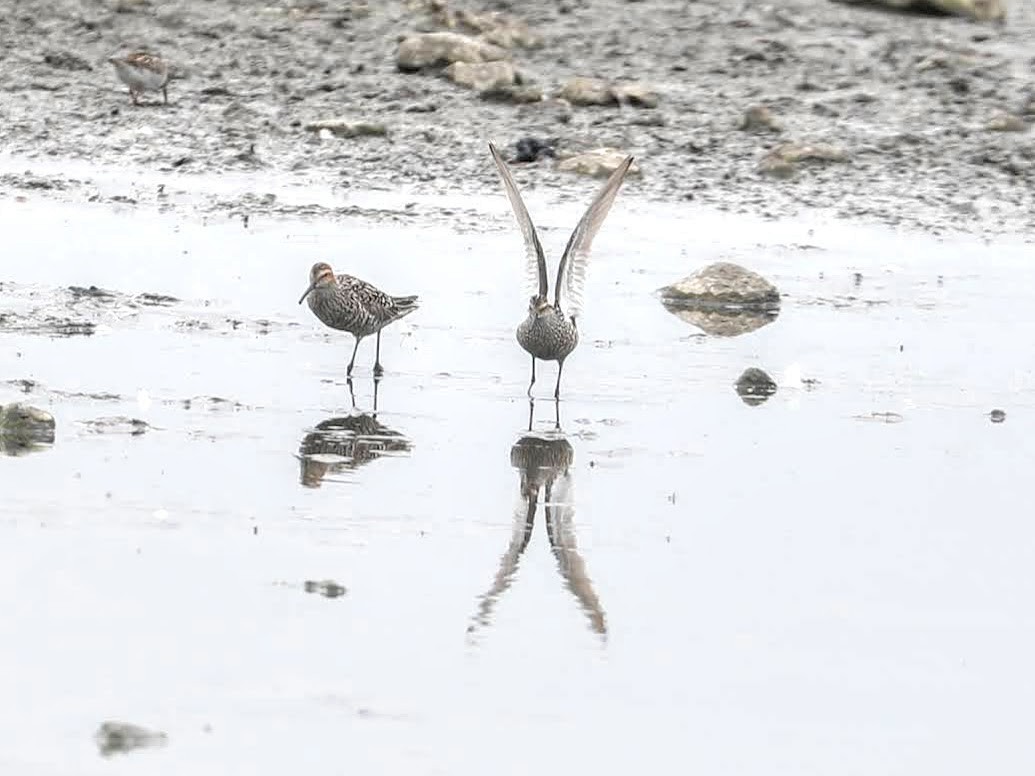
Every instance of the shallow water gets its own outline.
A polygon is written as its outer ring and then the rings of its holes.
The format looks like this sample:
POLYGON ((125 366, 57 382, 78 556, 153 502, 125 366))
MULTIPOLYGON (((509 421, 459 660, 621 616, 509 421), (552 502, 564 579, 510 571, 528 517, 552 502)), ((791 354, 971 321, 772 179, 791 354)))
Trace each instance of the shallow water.
MULTIPOLYGON (((463 204, 486 212, 483 227, 455 231, 445 221, 385 226, 360 222, 193 222, 169 213, 7 202, 0 216, 5 241, 4 308, 48 307, 66 285, 169 294, 183 301, 171 307, 103 310, 95 335, 60 338, 0 333, 0 378, 37 385, 0 384, 0 404, 22 399, 53 412, 59 425, 53 449, 1 461, 0 766, 25 774, 366 772, 473 773, 680 771, 759 773, 960 773, 1034 765, 1024 721, 1035 687, 1027 664, 1035 643, 1033 548, 1026 477, 1032 460, 1031 265, 1021 243, 947 242, 827 224, 775 224, 620 200, 595 245, 580 346, 566 367, 559 417, 574 460, 552 488, 552 532, 540 503, 526 548, 519 553, 527 512, 511 449, 527 431, 527 360, 512 339, 523 310, 520 239, 502 199, 463 204), (352 412, 344 373, 350 338, 323 329, 298 302, 311 262, 323 259, 395 293, 420 293, 422 309, 384 333, 377 421, 409 443, 383 456, 321 456, 318 475, 304 482, 299 450, 316 425, 352 412), (773 279, 785 296, 778 320, 749 335, 724 339, 704 337, 659 305, 653 290, 717 258, 740 262, 773 279), (106 719, 122 719, 168 733, 167 745, 102 759, 92 735, 106 719), (733 385, 747 367, 765 368, 780 385, 759 407, 743 403, 733 385), (119 415, 148 422, 145 434, 97 433, 84 422, 119 415), (327 578, 348 588, 334 599, 305 591, 305 581, 327 578), (1007 411, 1004 424, 989 422, 993 407, 1007 411)), ((528 203, 555 258, 579 212, 532 196, 528 203)), ((554 366, 540 369, 535 433, 552 439, 554 366)), ((354 383, 358 408, 371 412, 373 342, 361 347, 354 383)))

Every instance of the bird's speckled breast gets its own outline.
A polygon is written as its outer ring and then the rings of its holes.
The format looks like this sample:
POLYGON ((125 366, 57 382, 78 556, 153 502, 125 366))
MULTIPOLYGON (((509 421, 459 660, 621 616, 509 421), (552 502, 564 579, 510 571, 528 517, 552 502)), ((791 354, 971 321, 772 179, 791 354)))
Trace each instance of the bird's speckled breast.
POLYGON ((520 345, 535 358, 543 360, 561 360, 573 351, 578 342, 578 334, 576 326, 570 318, 566 318, 560 311, 550 310, 540 314, 532 313, 517 329, 516 336, 520 345))

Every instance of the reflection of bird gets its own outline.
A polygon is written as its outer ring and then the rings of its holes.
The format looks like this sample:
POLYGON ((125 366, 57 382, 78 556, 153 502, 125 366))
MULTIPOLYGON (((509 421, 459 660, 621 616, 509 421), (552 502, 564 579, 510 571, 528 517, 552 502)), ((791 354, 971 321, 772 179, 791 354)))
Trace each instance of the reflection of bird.
MULTIPOLYGON (((411 445, 408 439, 400 433, 390 429, 378 421, 376 415, 376 382, 373 414, 355 412, 347 416, 329 418, 321 422, 303 438, 299 453, 301 465, 301 484, 308 487, 319 487, 327 474, 346 469, 355 469, 386 454, 409 452, 411 445)), ((352 394, 351 380, 347 383, 352 394)), ((356 401, 353 394, 353 410, 356 401)))
POLYGON ((574 457, 573 448, 564 436, 556 435, 544 436, 529 434, 520 438, 511 448, 511 464, 520 472, 520 502, 515 512, 512 538, 504 555, 492 586, 481 598, 470 632, 489 624, 493 608, 501 596, 511 586, 521 556, 529 543, 539 502, 540 492, 544 492, 543 502, 548 538, 560 572, 568 588, 576 598, 588 617, 591 628, 597 633, 606 637, 607 629, 604 612, 586 571, 584 561, 578 552, 574 526, 574 497, 570 470, 574 457))
POLYGON ((134 105, 138 104, 138 96, 147 91, 161 91, 163 96, 163 103, 168 103, 167 94, 167 85, 169 78, 169 72, 167 64, 161 57, 144 52, 137 51, 124 56, 112 56, 107 59, 115 67, 117 75, 122 82, 128 86, 131 99, 134 105))
POLYGON ((354 352, 347 368, 347 375, 351 375, 358 347, 363 338, 376 333, 377 341, 374 374, 376 378, 384 374, 379 358, 381 329, 418 309, 418 296, 390 296, 369 283, 349 275, 336 275, 327 263, 315 263, 310 270, 310 285, 299 300, 299 304, 308 297, 308 305, 320 321, 331 328, 350 332, 355 338, 354 352))
POLYGON ((591 243, 602 224, 633 161, 632 157, 627 157, 611 175, 594 199, 572 234, 559 263, 552 305, 550 301, 545 257, 537 233, 507 165, 491 142, 489 147, 524 239, 531 296, 526 320, 517 329, 517 341, 532 357, 532 374, 528 392, 530 396, 535 380, 535 359, 558 361, 558 373, 554 396, 559 399, 560 379, 564 361, 578 343, 576 320, 582 309, 584 283, 591 243), (562 295, 567 307, 562 308, 562 295))

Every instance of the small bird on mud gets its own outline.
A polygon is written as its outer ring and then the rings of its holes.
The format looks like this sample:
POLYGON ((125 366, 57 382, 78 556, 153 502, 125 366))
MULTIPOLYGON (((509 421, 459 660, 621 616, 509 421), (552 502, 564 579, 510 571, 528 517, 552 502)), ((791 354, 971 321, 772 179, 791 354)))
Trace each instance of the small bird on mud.
POLYGON ((633 157, 628 157, 617 167, 597 194, 573 232, 559 263, 552 305, 550 300, 545 256, 534 226, 507 165, 494 145, 490 143, 489 148, 498 170, 525 242, 530 298, 527 319, 517 327, 516 337, 522 348, 532 356, 532 371, 528 394, 531 398, 534 384, 536 359, 558 361, 558 373, 554 396, 558 401, 563 362, 579 343, 576 319, 582 310, 584 285, 591 243, 602 224, 633 161, 633 157), (562 296, 567 306, 562 307, 562 296))
POLYGON ((164 105, 168 103, 167 92, 167 85, 169 78, 168 64, 159 56, 140 51, 136 51, 123 56, 112 56, 107 59, 114 67, 120 80, 128 86, 132 104, 138 105, 138 96, 149 91, 162 91, 164 105))
POLYGON ((317 318, 330 328, 350 332, 355 338, 355 345, 352 356, 347 368, 347 375, 351 376, 357 351, 362 339, 372 334, 377 334, 377 346, 374 370, 374 376, 379 377, 384 373, 379 358, 381 329, 418 309, 418 296, 390 296, 367 282, 346 274, 336 276, 329 265, 321 262, 313 265, 310 272, 310 285, 299 300, 299 304, 308 298, 308 305, 317 318))

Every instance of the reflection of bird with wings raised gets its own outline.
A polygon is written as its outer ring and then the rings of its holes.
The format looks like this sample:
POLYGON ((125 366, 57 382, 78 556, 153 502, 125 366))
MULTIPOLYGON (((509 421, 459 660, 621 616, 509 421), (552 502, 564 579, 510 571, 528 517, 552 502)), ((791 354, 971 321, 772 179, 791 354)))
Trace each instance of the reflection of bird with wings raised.
POLYGON ((566 585, 587 615, 592 630, 605 638, 607 633, 605 615, 586 571, 585 562, 578 552, 574 524, 574 497, 571 470, 574 459, 574 449, 563 435, 548 435, 528 434, 519 439, 511 448, 511 464, 520 472, 520 501, 515 511, 512 537, 491 587, 479 600, 479 607, 468 633, 472 633, 490 623, 493 609, 501 596, 512 584, 521 556, 529 543, 542 492, 547 534, 551 549, 566 585))

